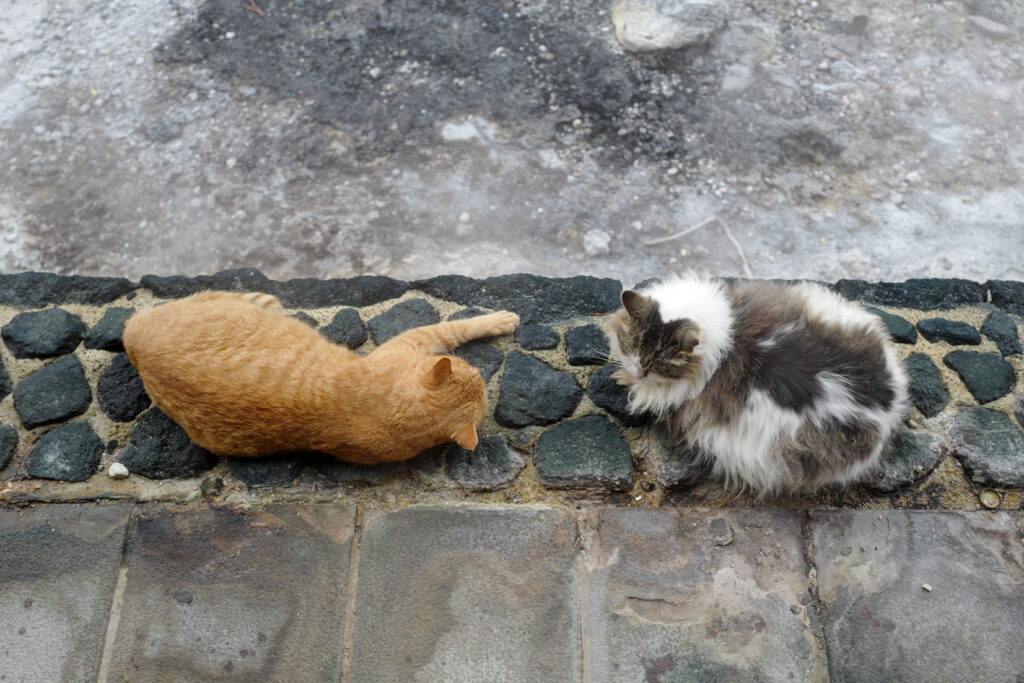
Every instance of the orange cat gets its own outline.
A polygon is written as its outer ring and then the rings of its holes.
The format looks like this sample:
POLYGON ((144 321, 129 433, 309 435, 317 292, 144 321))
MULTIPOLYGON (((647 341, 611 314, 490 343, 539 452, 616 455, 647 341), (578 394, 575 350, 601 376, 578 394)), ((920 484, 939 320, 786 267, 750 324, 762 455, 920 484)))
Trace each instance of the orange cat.
POLYGON ((331 343, 309 326, 286 315, 278 300, 271 295, 205 292, 131 316, 122 336, 129 358, 141 375, 147 392, 157 406, 180 425, 196 443, 218 455, 257 456, 290 451, 323 451, 345 461, 367 464, 408 459, 429 448, 452 440, 471 451, 477 444, 476 428, 486 409, 485 386, 478 371, 461 359, 439 354, 471 339, 511 333, 519 322, 515 313, 503 312, 417 328, 398 335, 365 356, 331 343))

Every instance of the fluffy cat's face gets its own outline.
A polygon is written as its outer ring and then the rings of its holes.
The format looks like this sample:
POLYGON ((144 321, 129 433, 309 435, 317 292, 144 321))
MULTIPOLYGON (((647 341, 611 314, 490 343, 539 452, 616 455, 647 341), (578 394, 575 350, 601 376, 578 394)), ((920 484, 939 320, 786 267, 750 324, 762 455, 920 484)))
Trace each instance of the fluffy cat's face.
POLYGON ((699 330, 694 322, 686 319, 663 321, 657 301, 634 291, 625 291, 622 296, 623 309, 609 318, 607 326, 612 350, 620 359, 625 374, 620 374, 620 378, 630 385, 645 383, 662 384, 697 378, 699 372, 700 360, 693 352, 699 341, 699 330))
POLYGON ((430 417, 437 422, 429 427, 442 432, 441 437, 446 441, 453 441, 467 450, 474 450, 477 444, 476 426, 482 420, 487 404, 485 384, 478 370, 462 359, 448 356, 432 356, 421 361, 418 370, 424 391, 423 401, 432 408, 430 417))

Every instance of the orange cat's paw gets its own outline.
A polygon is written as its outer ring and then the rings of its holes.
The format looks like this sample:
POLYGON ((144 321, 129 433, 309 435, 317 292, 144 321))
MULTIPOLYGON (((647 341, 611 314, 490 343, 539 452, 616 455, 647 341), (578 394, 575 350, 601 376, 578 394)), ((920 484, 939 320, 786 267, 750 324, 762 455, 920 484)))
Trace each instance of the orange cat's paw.
POLYGON ((483 334, 486 336, 497 336, 511 333, 515 330, 519 323, 519 316, 513 312, 505 311, 501 311, 477 318, 481 323, 485 325, 485 330, 483 334))

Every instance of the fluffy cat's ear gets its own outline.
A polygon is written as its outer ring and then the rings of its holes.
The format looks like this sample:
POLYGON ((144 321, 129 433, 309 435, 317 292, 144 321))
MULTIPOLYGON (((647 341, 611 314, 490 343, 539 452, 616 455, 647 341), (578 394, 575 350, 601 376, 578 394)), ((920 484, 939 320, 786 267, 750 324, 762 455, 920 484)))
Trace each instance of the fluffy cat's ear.
POLYGON ((475 427, 472 423, 456 431, 453 440, 461 447, 470 451, 474 450, 478 442, 478 439, 475 427))
POLYGON ((699 334, 697 330, 690 328, 683 333, 680 344, 683 351, 687 353, 692 353, 693 349, 699 344, 699 334))
POLYGON ((441 357, 425 375, 424 379, 424 383, 427 388, 435 388, 440 387, 451 374, 451 360, 447 357, 441 357))
POLYGON ((630 316, 635 316, 645 307, 650 303, 651 299, 633 290, 625 290, 620 297, 624 308, 630 316))

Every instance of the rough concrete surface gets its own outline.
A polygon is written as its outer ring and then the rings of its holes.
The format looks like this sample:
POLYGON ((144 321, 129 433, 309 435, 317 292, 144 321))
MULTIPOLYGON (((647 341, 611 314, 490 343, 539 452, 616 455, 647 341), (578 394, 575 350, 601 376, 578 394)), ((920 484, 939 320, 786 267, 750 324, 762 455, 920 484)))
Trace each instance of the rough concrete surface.
POLYGON ((0 678, 9 681, 67 681, 98 680, 108 618, 131 506, 77 506, 51 505, 32 509, 0 508, 0 631, 0 678))
POLYGON ((1021 542, 1022 528, 1011 514, 978 512, 947 513, 920 511, 894 511, 882 514, 871 511, 822 511, 811 513, 814 555, 828 641, 831 681, 930 680, 962 680, 1019 681, 1024 675, 1024 662, 1019 655, 1024 647, 1024 547, 1021 542))
POLYGON ((454 0, 341 3, 324 0, 176 0, 159 4, 142 0, 9 0, 0 23, 0 268, 140 277, 144 273, 209 272, 242 265, 259 267, 274 278, 385 273, 408 279, 441 273, 481 275, 520 271, 556 276, 584 272, 630 281, 682 267, 763 277, 900 279, 923 275, 1013 279, 1024 278, 1022 97, 1024 5, 1008 0, 806 2, 795 0, 718 3, 717 21, 682 48, 639 52, 623 31, 646 3, 516 1, 465 3, 454 0), (647 245, 692 226, 702 226, 684 237, 647 245))

